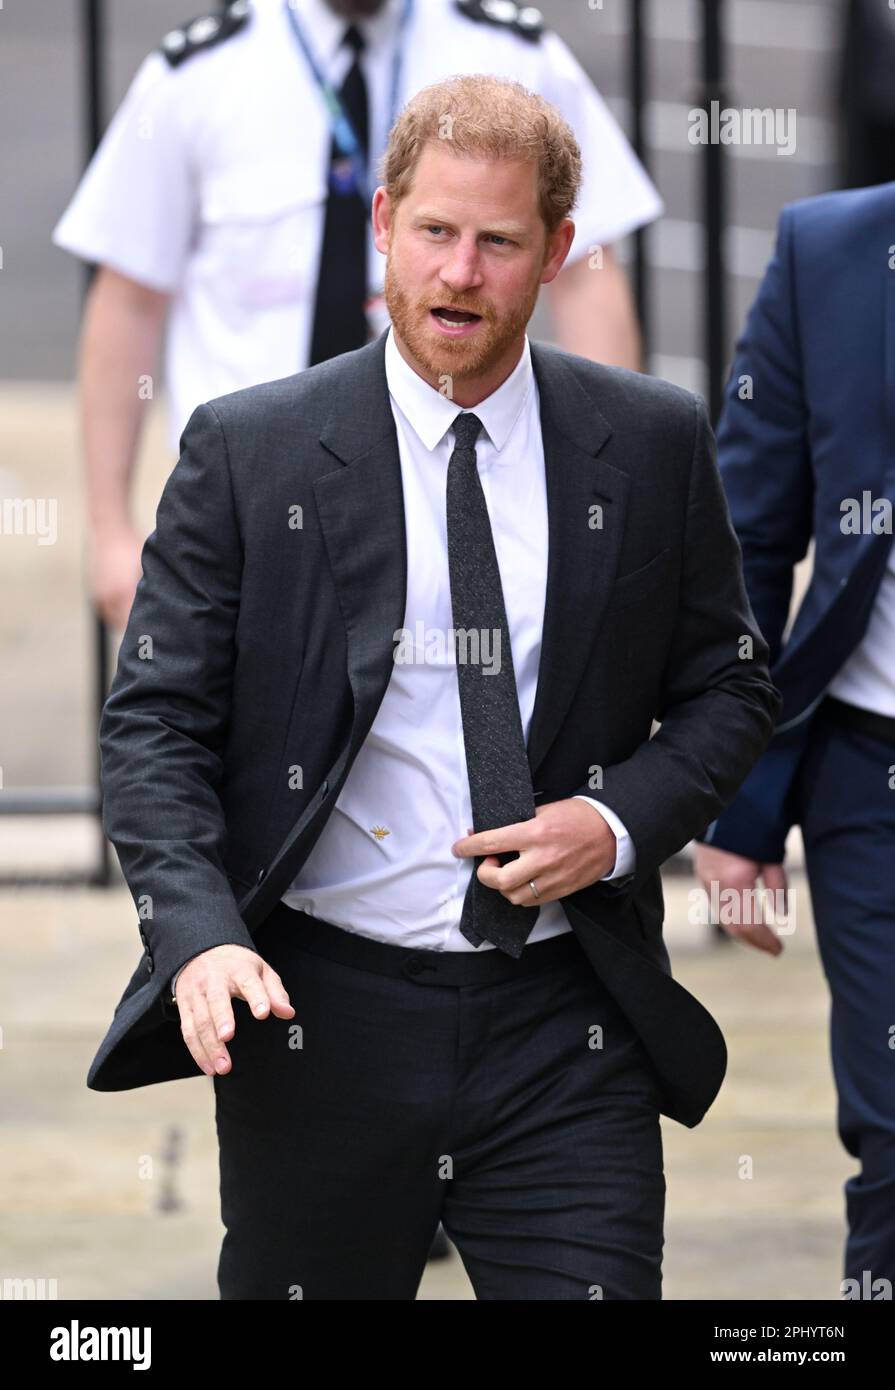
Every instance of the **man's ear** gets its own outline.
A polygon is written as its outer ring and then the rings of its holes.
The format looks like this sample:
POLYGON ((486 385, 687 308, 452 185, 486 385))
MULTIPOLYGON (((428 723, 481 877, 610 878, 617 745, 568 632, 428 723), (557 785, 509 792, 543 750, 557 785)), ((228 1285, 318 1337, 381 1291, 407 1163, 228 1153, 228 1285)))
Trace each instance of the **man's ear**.
POLYGON ((384 185, 379 185, 374 192, 371 207, 371 218, 374 234, 374 243, 379 251, 383 254, 387 253, 391 224, 392 209, 388 193, 384 185))
POLYGON ((545 284, 555 279, 565 262, 572 244, 575 232, 575 223, 570 217, 566 217, 548 238, 545 250, 545 258, 540 283, 545 284))

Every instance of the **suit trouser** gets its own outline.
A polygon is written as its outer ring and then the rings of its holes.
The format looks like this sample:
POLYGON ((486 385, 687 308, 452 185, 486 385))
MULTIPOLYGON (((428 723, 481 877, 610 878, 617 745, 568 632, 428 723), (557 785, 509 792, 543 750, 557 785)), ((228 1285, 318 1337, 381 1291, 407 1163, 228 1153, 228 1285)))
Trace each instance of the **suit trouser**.
POLYGON ((797 792, 819 951, 831 994, 830 1033, 831 1060, 838 1094, 838 1133, 847 1152, 860 1161, 860 1171, 845 1182, 846 1214, 849 1228, 844 1265, 845 1278, 887 1278, 895 1285, 895 969, 895 791, 890 789, 895 746, 832 721, 822 707, 813 722, 809 746, 800 769, 797 792))
POLYGON ((221 1213, 226 1230, 217 1275, 223 1299, 414 1299, 439 1220, 456 1245, 478 1299, 660 1299, 665 1192, 658 1080, 634 1030, 605 991, 572 932, 527 946, 518 962, 495 950, 474 953, 415 950, 371 940, 280 904, 255 936, 259 952, 280 974, 296 1012, 293 1020, 257 1019, 236 999, 231 1073, 214 1079, 220 1158, 221 1213))

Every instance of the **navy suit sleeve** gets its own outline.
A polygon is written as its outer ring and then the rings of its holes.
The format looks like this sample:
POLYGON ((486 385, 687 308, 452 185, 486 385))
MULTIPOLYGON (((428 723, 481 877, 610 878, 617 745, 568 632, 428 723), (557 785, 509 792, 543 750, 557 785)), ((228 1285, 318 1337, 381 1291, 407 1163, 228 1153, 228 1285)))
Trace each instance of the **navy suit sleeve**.
MULTIPOLYGON (((813 532, 814 480, 807 428, 808 417, 799 331, 795 248, 797 220, 793 208, 781 213, 776 248, 739 341, 718 432, 719 465, 733 521, 742 549, 745 581, 753 611, 769 646, 772 667, 780 654, 791 598, 794 566, 805 556, 813 532)), ((762 862, 782 862, 791 815, 787 799, 793 756, 778 738, 759 762, 732 804, 698 839, 762 862)))
POLYGON ((156 526, 142 551, 143 572, 119 651, 117 671, 102 713, 100 732, 103 827, 114 845, 141 919, 141 931, 154 979, 160 988, 189 957, 219 944, 239 944, 254 950, 252 938, 242 920, 224 866, 226 827, 218 791, 228 724, 242 568, 242 550, 222 429, 213 408, 202 404, 193 414, 181 438, 181 455, 166 484, 157 511, 156 526))
POLYGON ((776 248, 738 344, 717 433, 719 466, 733 523, 741 546, 746 587, 755 617, 769 646, 771 665, 778 657, 791 601, 794 566, 805 556, 813 529, 813 476, 807 438, 805 404, 795 296, 792 211, 785 209, 780 219, 776 248))

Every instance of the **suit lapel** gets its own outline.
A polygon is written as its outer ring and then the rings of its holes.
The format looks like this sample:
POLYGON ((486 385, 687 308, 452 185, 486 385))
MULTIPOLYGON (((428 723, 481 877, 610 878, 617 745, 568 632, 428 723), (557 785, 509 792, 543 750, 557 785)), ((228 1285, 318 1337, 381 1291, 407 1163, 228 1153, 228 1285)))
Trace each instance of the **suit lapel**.
POLYGON ((347 376, 319 439, 343 466, 315 480, 314 489, 323 533, 346 630, 348 676, 356 703, 348 756, 361 747, 392 675, 395 630, 404 626, 407 554, 403 493, 397 436, 390 404, 384 366, 385 334, 356 353, 354 370, 347 376))
POLYGON ((611 427, 579 384, 573 370, 556 350, 531 342, 532 360, 539 392, 547 493, 549 545, 545 610, 537 689, 528 742, 529 762, 533 777, 558 733, 581 678, 612 585, 619 558, 629 484, 627 475, 595 457, 611 435, 611 427))

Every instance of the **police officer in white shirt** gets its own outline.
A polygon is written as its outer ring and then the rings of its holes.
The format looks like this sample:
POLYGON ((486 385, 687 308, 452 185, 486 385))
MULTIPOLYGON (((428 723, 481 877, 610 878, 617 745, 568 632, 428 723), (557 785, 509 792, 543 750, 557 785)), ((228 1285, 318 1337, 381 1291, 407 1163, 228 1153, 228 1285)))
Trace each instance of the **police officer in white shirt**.
POLYGON ((233 390, 292 373, 378 335, 388 324, 381 291, 385 260, 373 245, 368 213, 378 158, 396 114, 411 94, 453 73, 483 71, 515 79, 557 105, 577 135, 584 164, 575 238, 565 267, 546 292, 556 340, 567 350, 622 365, 639 366, 639 336, 627 279, 612 252, 612 243, 660 214, 659 197, 592 83, 560 37, 546 29, 539 11, 505 0, 236 0, 171 32, 143 62, 54 234, 53 242, 100 267, 88 297, 81 338, 80 379, 91 545, 91 588, 99 610, 114 627, 124 628, 141 568, 142 539, 128 518, 129 483, 164 323, 167 319, 166 380, 171 454, 195 405, 233 390))

